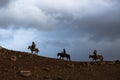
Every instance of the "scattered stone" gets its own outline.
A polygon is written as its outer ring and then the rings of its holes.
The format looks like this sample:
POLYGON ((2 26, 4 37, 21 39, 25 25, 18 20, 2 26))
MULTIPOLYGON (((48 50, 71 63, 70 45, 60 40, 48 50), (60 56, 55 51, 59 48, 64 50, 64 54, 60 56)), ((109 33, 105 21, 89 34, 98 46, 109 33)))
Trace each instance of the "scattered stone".
POLYGON ((42 70, 49 71, 51 70, 47 67, 46 68, 42 68, 44 69, 42 70))
POLYGON ((22 55, 17 56, 20 58, 22 58, 22 55))
POLYGON ((52 79, 43 79, 46 80, 54 80, 52 79))
POLYGON ((50 75, 46 75, 48 76, 44 76, 44 80, 52 80, 50 75))
POLYGON ((74 68, 76 66, 73 64, 67 64, 67 67, 70 68, 74 68))
POLYGON ((28 77, 32 76, 32 75, 31 71, 27 70, 21 70, 20 73, 20 75, 24 77, 28 77))
POLYGON ((10 66, 13 68, 11 69, 16 69, 16 66, 14 65, 10 66))
POLYGON ((58 76, 58 77, 53 80, 65 80, 60 76, 58 76))
POLYGON ((97 65, 99 63, 95 62, 91 62, 91 65, 97 65))
POLYGON ((114 62, 110 62, 109 65, 114 65, 116 63, 114 62))
POLYGON ((12 61, 16 61, 17 59, 17 57, 15 56, 11 56, 10 60, 12 61))
POLYGON ((9 72, 9 69, 8 68, 4 68, 5 73, 6 72, 9 72))
POLYGON ((85 66, 86 66, 86 63, 83 63, 80 65, 85 66))
POLYGON ((93 70, 94 69, 90 68, 89 71, 92 72, 93 70))
POLYGON ((86 66, 89 67, 92 65, 90 63, 86 63, 86 66))
POLYGON ((82 65, 80 65, 79 68, 82 68, 82 65))
POLYGON ((105 65, 107 63, 103 62, 100 62, 99 65, 105 65))

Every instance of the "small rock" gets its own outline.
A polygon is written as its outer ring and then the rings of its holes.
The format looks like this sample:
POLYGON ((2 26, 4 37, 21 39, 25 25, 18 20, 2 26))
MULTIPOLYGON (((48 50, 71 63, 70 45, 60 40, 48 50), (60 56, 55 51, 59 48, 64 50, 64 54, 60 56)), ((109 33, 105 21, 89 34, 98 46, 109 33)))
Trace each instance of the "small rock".
POLYGON ((86 63, 86 66, 89 67, 92 65, 90 63, 86 63))
POLYGON ((20 58, 22 58, 22 55, 17 56, 20 58))
POLYGON ((110 62, 109 65, 114 65, 116 63, 114 62, 110 62))
POLYGON ((82 65, 80 65, 79 68, 82 68, 82 65))
POLYGON ((24 77, 28 77, 32 76, 32 75, 31 71, 27 70, 21 70, 20 73, 20 75, 24 77))
POLYGON ((17 57, 15 56, 11 56, 10 60, 12 61, 16 61, 17 59, 17 57))
POLYGON ((54 80, 52 79, 43 79, 46 80, 54 80))
POLYGON ((16 66, 14 65, 10 66, 14 69, 16 69, 16 66))
POLYGON ((97 65, 97 62, 91 62, 91 65, 97 65))
POLYGON ((80 65, 85 66, 86 66, 86 63, 83 63, 80 65))
POLYGON ((90 68, 89 71, 92 72, 93 70, 94 69, 90 68))
POLYGON ((105 65, 107 63, 103 62, 100 62, 99 65, 105 65))
POLYGON ((50 75, 46 75, 48 76, 44 76, 44 80, 52 80, 50 75))
POLYGON ((74 68, 76 66, 73 64, 68 64, 67 67, 70 68, 74 68))
POLYGON ((53 80, 65 80, 60 76, 58 76, 58 77, 53 80))
POLYGON ((51 71, 50 70, 47 66, 47 68, 43 68, 43 70, 47 71, 51 71))

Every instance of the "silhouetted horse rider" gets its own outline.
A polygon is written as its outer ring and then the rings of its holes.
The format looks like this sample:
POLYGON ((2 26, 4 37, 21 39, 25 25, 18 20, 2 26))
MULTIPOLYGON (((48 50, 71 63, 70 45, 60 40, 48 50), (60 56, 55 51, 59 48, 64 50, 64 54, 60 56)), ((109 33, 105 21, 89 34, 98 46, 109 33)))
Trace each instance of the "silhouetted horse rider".
POLYGON ((63 53, 65 56, 66 52, 65 47, 63 50, 63 53))
POLYGON ((98 54, 97 51, 97 50, 94 50, 93 54, 96 58, 98 54))
POLYGON ((31 46, 33 50, 34 48, 35 50, 36 45, 34 41, 33 41, 31 46))

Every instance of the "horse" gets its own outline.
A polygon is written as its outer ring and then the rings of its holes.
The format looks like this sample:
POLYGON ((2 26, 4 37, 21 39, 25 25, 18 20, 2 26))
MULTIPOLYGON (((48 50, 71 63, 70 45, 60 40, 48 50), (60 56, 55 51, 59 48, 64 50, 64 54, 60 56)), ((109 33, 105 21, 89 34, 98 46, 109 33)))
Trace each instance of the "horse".
POLYGON ((39 50, 38 48, 32 48, 32 46, 28 46, 28 49, 32 50, 31 51, 31 53, 35 52, 35 54, 38 54, 39 50))
POLYGON ((89 58, 92 58, 94 62, 95 61, 98 59, 101 61, 103 61, 103 56, 101 55, 89 55, 89 58))
POLYGON ((62 58, 63 60, 65 56, 67 60, 70 61, 70 55, 69 54, 57 53, 57 57, 59 57, 60 59, 62 58), (59 56, 60 56, 60 57, 59 56))

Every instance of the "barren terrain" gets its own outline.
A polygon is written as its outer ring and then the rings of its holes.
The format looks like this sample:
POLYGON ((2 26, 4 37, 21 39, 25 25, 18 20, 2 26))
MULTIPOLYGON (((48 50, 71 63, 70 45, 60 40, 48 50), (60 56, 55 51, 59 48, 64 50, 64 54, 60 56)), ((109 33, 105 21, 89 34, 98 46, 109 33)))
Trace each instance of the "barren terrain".
POLYGON ((2 48, 4 49, 0 49, 0 80, 120 80, 120 62, 119 60, 115 61, 111 61, 97 62, 96 63, 90 62, 82 62, 68 61, 56 59, 39 56, 25 52, 15 51, 6 49, 2 48))

